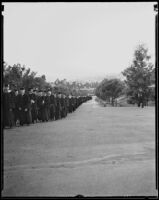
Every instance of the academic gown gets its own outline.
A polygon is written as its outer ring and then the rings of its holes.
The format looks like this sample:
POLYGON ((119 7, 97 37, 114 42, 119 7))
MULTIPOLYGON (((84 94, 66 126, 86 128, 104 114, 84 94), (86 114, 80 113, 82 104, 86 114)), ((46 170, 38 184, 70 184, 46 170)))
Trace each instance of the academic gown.
POLYGON ((14 120, 14 110, 15 106, 13 94, 11 92, 9 93, 5 93, 4 91, 3 95, 3 99, 2 97, 3 101, 3 127, 10 126, 8 127, 13 127, 11 126, 15 125, 14 120))

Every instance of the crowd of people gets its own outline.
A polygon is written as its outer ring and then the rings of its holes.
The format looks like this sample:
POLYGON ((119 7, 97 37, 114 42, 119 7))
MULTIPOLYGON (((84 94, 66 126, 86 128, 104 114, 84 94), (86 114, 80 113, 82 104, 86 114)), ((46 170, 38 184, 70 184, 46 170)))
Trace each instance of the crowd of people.
POLYGON ((30 88, 26 91, 23 87, 18 90, 17 89, 11 90, 10 89, 8 84, 4 85, 2 105, 3 107, 3 128, 11 128, 15 126, 18 126, 29 125, 33 123, 44 122, 52 121, 64 118, 66 117, 68 113, 72 113, 73 112, 83 103, 91 99, 93 97, 89 96, 75 96, 58 93, 53 92, 51 89, 45 90, 39 90, 32 88, 30 88))

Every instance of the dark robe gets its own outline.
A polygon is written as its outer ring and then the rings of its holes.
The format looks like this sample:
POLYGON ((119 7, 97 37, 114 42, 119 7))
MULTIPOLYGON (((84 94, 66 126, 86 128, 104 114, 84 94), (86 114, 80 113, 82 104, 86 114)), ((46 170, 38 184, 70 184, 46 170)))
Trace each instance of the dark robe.
POLYGON ((68 97, 65 97, 64 100, 64 108, 65 118, 67 116, 68 112, 68 105, 69 107, 68 102, 68 97))
POLYGON ((19 115, 20 121, 20 125, 26 124, 30 124, 32 122, 31 109, 31 104, 30 100, 29 95, 25 94, 23 95, 19 94, 18 97, 18 102, 17 100, 18 105, 19 115), (28 110, 25 110, 26 109, 28 110))
POLYGON ((58 97, 55 98, 56 103, 55 112, 55 118, 56 120, 61 118, 61 105, 60 98, 58 97))
POLYGON ((61 118, 65 117, 65 100, 62 96, 62 98, 60 98, 61 110, 60 115, 61 113, 61 118))
POLYGON ((14 105, 15 103, 14 112, 14 119, 16 125, 18 119, 19 120, 20 120, 19 115, 18 102, 18 95, 14 95, 16 94, 12 95, 14 96, 14 105))
POLYGON ((72 111, 75 111, 75 103, 76 105, 75 97, 72 97, 72 111))
POLYGON ((72 98, 73 97, 69 98, 69 112, 72 113, 73 109, 73 102, 72 98))
POLYGON ((29 94, 30 99, 31 103, 31 108, 32 120, 33 124, 36 120, 37 121, 38 116, 37 103, 37 96, 34 94, 29 94))
POLYGON ((42 96, 38 96, 37 99, 37 104, 38 116, 38 120, 41 121, 42 119, 42 103, 43 99, 42 96))
POLYGON ((45 96, 45 102, 46 116, 46 120, 47 122, 50 118, 50 104, 51 104, 50 100, 50 96, 45 96))
POLYGON ((38 119, 44 122, 44 121, 48 121, 47 104, 46 106, 46 96, 39 96, 37 100, 38 110, 38 119))
POLYGON ((52 96, 51 94, 50 99, 50 119, 53 120, 54 120, 55 116, 56 100, 56 99, 53 94, 52 96))
POLYGON ((46 100, 46 96, 42 96, 41 99, 42 97, 41 102, 41 119, 44 123, 44 121, 48 121, 48 116, 47 109, 46 100))
POLYGON ((2 100, 3 102, 3 127, 7 126, 12 127, 14 124, 15 126, 14 117, 14 107, 15 109, 14 97, 12 93, 11 92, 9 93, 5 93, 4 91, 2 100))

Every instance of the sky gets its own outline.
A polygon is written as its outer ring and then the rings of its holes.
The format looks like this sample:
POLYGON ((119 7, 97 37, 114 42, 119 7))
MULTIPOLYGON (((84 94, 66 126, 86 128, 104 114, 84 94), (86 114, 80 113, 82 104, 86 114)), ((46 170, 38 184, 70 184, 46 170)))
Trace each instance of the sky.
POLYGON ((152 61, 154 64, 155 46, 155 12, 153 6, 156 2, 134 3, 108 3, 103 3, 3 3, 4 7, 4 61, 11 65, 18 63, 29 67, 39 75, 45 74, 47 81, 54 82, 57 78, 61 79, 65 78, 68 80, 101 76, 109 74, 118 74, 130 65, 132 61, 135 48, 139 44, 144 43, 149 50, 149 53, 152 57, 152 61))

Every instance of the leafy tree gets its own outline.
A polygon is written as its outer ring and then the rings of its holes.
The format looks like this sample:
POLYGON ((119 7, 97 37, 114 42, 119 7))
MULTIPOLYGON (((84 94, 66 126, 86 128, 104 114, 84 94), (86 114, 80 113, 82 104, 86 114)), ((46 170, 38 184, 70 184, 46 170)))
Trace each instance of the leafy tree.
POLYGON ((91 83, 86 83, 83 84, 75 81, 71 83, 72 82, 68 82, 66 79, 60 80, 58 79, 54 82, 49 83, 49 82, 46 81, 46 77, 45 75, 39 76, 35 76, 38 74, 37 73, 33 71, 32 72, 30 68, 26 68, 25 66, 18 63, 19 64, 15 64, 12 66, 8 65, 5 61, 3 64, 3 82, 6 83, 10 84, 10 88, 12 89, 16 88, 19 89, 20 87, 24 87, 26 90, 31 87, 35 88, 44 89, 52 88, 56 93, 60 92, 69 95, 67 94, 78 95, 85 95, 89 92, 87 91, 81 91, 80 89, 86 85, 89 87, 90 87, 91 83))
POLYGON ((127 85, 127 95, 129 98, 130 99, 136 103, 138 103, 138 95, 139 91, 142 91, 144 95, 145 100, 146 100, 150 97, 151 93, 149 86, 150 86, 151 82, 151 77, 153 69, 153 65, 150 61, 151 56, 149 55, 148 54, 148 49, 142 44, 140 45, 138 45, 134 53, 134 57, 131 66, 124 70, 122 73, 126 78, 125 82, 127 85))
POLYGON ((14 88, 15 86, 20 87, 22 85, 22 81, 23 69, 20 64, 14 64, 13 67, 9 65, 5 64, 4 67, 4 73, 3 73, 4 75, 3 80, 4 78, 4 83, 6 83, 10 84, 11 88, 14 88))
POLYGON ((19 64, 15 64, 12 66, 9 65, 5 62, 4 61, 3 68, 3 82, 9 84, 10 84, 10 88, 12 89, 16 88, 25 87, 26 90, 31 87, 35 87, 40 89, 44 89, 51 88, 51 84, 46 81, 46 79, 45 75, 43 75, 40 77, 36 77, 37 72, 31 71, 31 69, 30 68, 26 68, 25 66, 18 63, 19 64))
POLYGON ((119 79, 104 79, 98 86, 96 89, 96 92, 95 92, 98 97, 109 102, 114 106, 114 103, 115 99, 121 95, 124 88, 124 83, 119 79))

